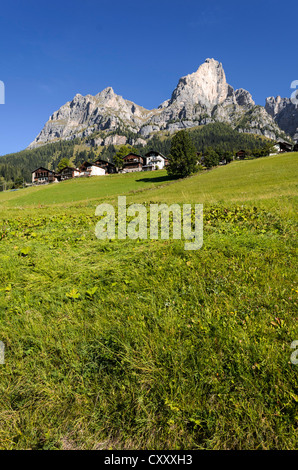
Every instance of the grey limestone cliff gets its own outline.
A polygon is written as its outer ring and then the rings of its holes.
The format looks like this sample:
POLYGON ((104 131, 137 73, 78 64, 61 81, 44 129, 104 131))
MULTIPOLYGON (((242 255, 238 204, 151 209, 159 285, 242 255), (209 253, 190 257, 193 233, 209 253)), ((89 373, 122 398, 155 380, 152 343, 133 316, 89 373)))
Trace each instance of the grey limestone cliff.
POLYGON ((267 98, 265 108, 268 113, 275 121, 281 129, 291 136, 294 140, 298 142, 298 106, 292 102, 290 98, 282 98, 278 95, 276 98, 272 97, 267 98))
POLYGON ((114 137, 101 135, 97 140, 101 145, 125 143, 125 131, 136 134, 136 139, 141 138, 143 142, 156 132, 163 130, 174 132, 180 129, 193 127, 219 121, 228 123, 241 132, 255 133, 275 139, 281 131, 274 119, 275 115, 267 104, 267 112, 262 106, 256 106, 250 93, 242 88, 235 90, 227 83, 225 73, 221 63, 213 59, 207 59, 196 71, 181 78, 172 94, 171 98, 165 101, 156 109, 148 110, 115 94, 111 86, 94 96, 90 95, 83 96, 78 93, 72 101, 68 102, 52 115, 36 139, 30 144, 29 148, 63 139, 83 138, 99 131, 108 134, 114 131, 114 137))

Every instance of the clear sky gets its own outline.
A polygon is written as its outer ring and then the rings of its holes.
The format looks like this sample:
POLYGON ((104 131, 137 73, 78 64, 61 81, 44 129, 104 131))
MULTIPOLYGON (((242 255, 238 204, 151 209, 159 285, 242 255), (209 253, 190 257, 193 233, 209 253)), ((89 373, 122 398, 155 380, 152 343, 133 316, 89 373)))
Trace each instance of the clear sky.
POLYGON ((290 82, 298 79, 297 24, 298 2, 291 0, 223 0, 145 0, 141 1, 133 0, 2 0, 0 6, 0 78, 5 84, 5 104, 0 104, 0 155, 24 149, 36 137, 51 114, 76 94, 96 94, 108 86, 112 86, 115 92, 149 109, 156 107, 170 96, 180 77, 195 71, 206 58, 214 58, 223 63, 228 83, 235 88, 244 88, 250 91, 256 103, 264 105, 267 96, 291 96, 290 82))

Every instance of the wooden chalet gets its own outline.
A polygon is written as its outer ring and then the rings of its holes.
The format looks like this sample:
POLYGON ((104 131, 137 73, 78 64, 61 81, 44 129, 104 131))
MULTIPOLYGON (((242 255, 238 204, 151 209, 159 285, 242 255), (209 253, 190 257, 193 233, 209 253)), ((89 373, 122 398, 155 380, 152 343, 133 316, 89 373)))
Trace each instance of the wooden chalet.
POLYGON ((98 159, 93 163, 96 165, 104 169, 106 173, 110 174, 115 173, 116 173, 116 168, 114 164, 110 162, 104 160, 98 159))
POLYGON ((298 143, 296 143, 293 148, 294 153, 295 152, 298 152, 298 143))
POLYGON ((241 149, 242 150, 239 150, 236 154, 236 159, 243 160, 244 160, 247 154, 247 152, 246 151, 241 149))
POLYGON ((64 180, 80 176, 80 170, 76 168, 70 167, 68 167, 68 166, 64 168, 58 173, 59 177, 60 180, 64 180))
POLYGON ((53 182, 57 182, 59 177, 57 173, 53 171, 43 167, 40 167, 32 171, 32 183, 35 184, 44 184, 53 182))
POLYGON ((87 161, 84 162, 84 163, 80 165, 79 170, 82 173, 86 171, 88 167, 92 166, 92 163, 91 163, 87 161))
POLYGON ((288 142, 283 140, 278 140, 275 145, 275 149, 276 149, 278 153, 290 152, 293 151, 293 146, 292 144, 288 142))
POLYGON ((79 167, 80 175, 81 176, 100 176, 105 175, 105 169, 94 163, 91 163, 86 161, 79 167))
POLYGON ((133 153, 130 153, 124 157, 123 160, 123 172, 129 172, 142 171, 143 167, 146 163, 146 161, 145 157, 143 157, 137 154, 133 153))

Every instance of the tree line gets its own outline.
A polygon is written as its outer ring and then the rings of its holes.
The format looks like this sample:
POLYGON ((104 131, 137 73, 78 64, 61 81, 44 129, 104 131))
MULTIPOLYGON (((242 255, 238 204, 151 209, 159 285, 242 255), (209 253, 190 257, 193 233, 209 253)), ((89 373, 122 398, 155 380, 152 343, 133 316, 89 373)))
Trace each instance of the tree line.
MULTIPOLYGON (((75 139, 68 141, 61 141, 49 144, 33 149, 28 149, 0 157, 0 190, 19 187, 25 182, 31 182, 31 171, 40 166, 57 171, 59 163, 63 157, 77 167, 85 161, 93 162, 97 158, 111 162, 116 161, 116 166, 119 166, 119 161, 123 156, 120 149, 113 145, 109 145, 102 148, 99 156, 98 148, 95 146, 77 151, 75 147, 79 144, 87 143, 79 139, 75 139)), ((235 152, 242 148, 248 155, 259 156, 267 152, 268 140, 256 135, 240 133, 227 124, 221 123, 212 123, 207 125, 183 131, 190 137, 196 152, 205 155, 205 164, 210 167, 216 165, 222 159, 228 161, 235 152)), ((146 145, 124 146, 129 151, 144 155, 152 149, 166 156, 170 156, 173 135, 160 135, 156 134, 148 140, 146 145)))

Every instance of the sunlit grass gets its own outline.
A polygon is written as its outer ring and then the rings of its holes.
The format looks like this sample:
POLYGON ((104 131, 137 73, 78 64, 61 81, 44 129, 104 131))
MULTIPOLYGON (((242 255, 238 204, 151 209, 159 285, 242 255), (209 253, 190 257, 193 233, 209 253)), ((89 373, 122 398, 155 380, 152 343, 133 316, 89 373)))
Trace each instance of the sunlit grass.
MULTIPOLYGON (((87 180, 86 187, 70 182, 52 187, 13 192, 1 211, 0 234, 0 339, 5 345, 5 365, 0 365, 0 448, 5 449, 147 449, 297 449, 297 366, 290 363, 291 341, 298 339, 297 320, 296 234, 297 226, 294 185, 295 167, 289 156, 237 163, 156 189, 131 194, 141 183, 144 190, 150 181, 137 182, 141 175, 117 176, 107 180, 105 191, 94 192, 101 179, 87 180), (204 202, 205 208, 203 249, 186 253, 183 241, 100 241, 93 235, 96 222, 94 211, 97 202, 105 199, 117 204, 117 194, 123 194, 122 179, 129 182, 126 193, 129 201, 204 202), (52 191, 59 191, 59 204, 51 204, 52 191), (38 207, 39 192, 45 201, 38 207), (242 192, 248 195, 249 203, 242 199, 242 192)), ((156 172, 152 177, 165 174, 156 172)))

